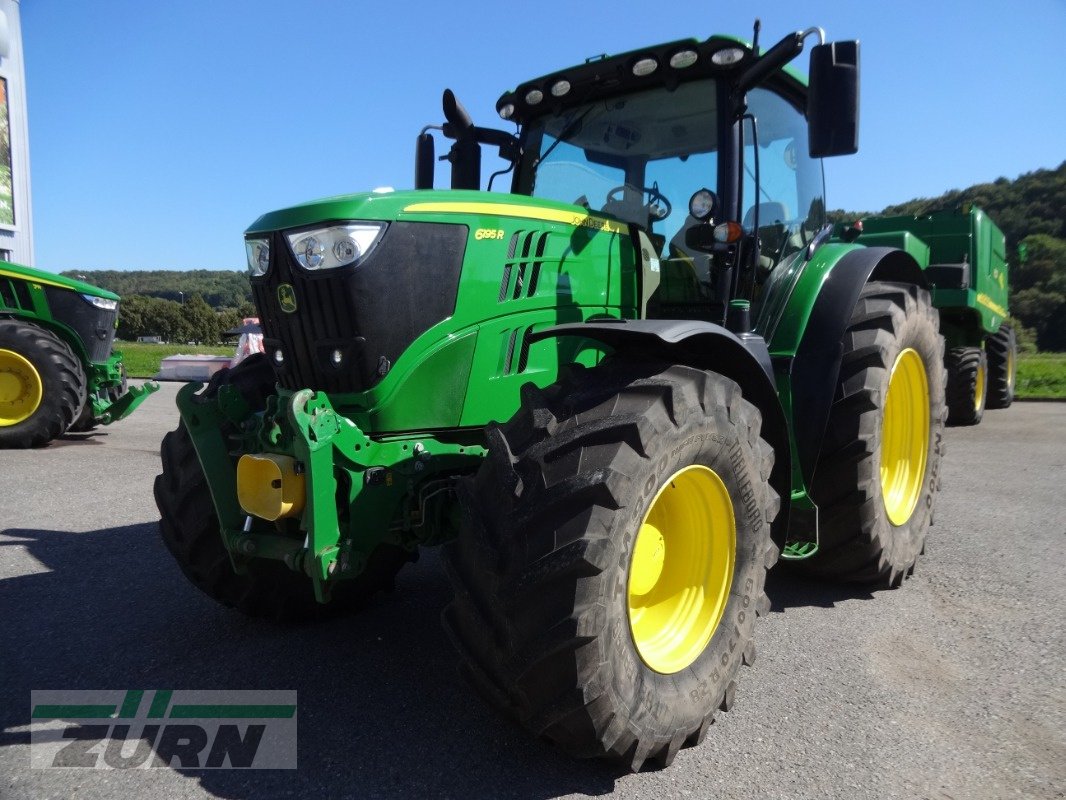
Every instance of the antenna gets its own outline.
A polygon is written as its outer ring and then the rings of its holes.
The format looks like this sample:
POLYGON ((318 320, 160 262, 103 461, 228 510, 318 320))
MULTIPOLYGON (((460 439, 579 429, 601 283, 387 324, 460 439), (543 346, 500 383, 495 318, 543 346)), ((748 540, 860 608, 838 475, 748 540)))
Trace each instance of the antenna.
POLYGON ((758 43, 761 26, 761 22, 759 18, 755 18, 753 29, 752 53, 757 56, 758 54, 758 43))

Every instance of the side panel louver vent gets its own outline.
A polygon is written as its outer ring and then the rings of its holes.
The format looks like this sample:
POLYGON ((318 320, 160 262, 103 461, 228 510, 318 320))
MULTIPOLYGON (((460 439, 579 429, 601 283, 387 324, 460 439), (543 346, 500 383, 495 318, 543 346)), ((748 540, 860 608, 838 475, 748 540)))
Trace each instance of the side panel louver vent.
POLYGON ((509 241, 507 260, 503 267, 498 299, 500 303, 510 300, 532 297, 536 293, 550 232, 516 231, 509 241))
POLYGON ((505 331, 502 338, 502 344, 498 371, 500 375, 508 375, 522 373, 527 367, 529 346, 528 337, 533 327, 529 326, 505 331))
POLYGON ((28 287, 21 281, 12 280, 0 278, 0 309, 11 310, 21 310, 31 312, 36 312, 28 287))

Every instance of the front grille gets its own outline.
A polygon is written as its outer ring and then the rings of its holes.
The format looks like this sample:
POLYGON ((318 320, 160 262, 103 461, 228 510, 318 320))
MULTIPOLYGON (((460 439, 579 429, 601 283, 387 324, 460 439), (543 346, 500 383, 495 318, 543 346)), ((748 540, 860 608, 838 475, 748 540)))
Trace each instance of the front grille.
POLYGON ((87 302, 75 291, 51 287, 46 287, 46 295, 52 317, 73 329, 81 339, 87 351, 90 363, 104 363, 110 355, 116 328, 117 310, 109 311, 98 308, 87 302))
POLYGON ((263 330, 265 348, 282 386, 294 390, 305 388, 334 392, 354 392, 371 388, 387 374, 394 362, 419 335, 453 314, 468 233, 466 225, 427 223, 392 222, 368 258, 357 266, 322 272, 304 270, 296 263, 282 232, 272 234, 270 268, 265 276, 251 279, 253 294, 263 330), (283 310, 278 295, 282 285, 290 286, 297 305, 291 313, 283 310), (341 353, 340 365, 333 363, 334 350, 341 353), (284 357, 280 365, 273 355, 280 349, 284 357))

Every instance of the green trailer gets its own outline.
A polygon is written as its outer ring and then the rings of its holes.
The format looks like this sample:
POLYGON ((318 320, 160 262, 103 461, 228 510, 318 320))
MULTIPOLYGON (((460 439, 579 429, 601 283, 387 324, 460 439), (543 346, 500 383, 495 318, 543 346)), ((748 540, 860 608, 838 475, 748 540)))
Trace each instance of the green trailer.
POLYGON ((128 387, 121 353, 111 351, 118 317, 119 296, 83 282, 7 262, 0 262, 0 448, 37 447, 48 443, 69 430, 85 431, 101 424, 106 425, 128 416, 158 385, 150 382, 141 387, 128 387))
POLYGON ((350 609, 383 587, 424 547, 439 544, 456 594, 442 616, 465 675, 480 693, 533 732, 576 756, 613 758, 631 768, 670 763, 680 748, 702 741, 717 711, 733 704, 742 666, 753 663, 755 619, 769 611, 765 574, 782 557, 815 578, 899 587, 923 551, 939 488, 946 387, 944 340, 927 270, 910 248, 849 242, 827 222, 821 158, 857 151, 859 43, 820 43, 812 49, 809 80, 788 66, 818 29, 788 35, 767 51, 729 36, 682 40, 586 62, 520 83, 497 100, 498 115, 517 132, 477 126, 451 92, 444 92, 444 125, 427 127, 417 139, 415 189, 335 197, 264 214, 245 233, 251 283, 266 352, 177 395, 181 424, 164 439, 155 487, 162 539, 189 580, 217 601, 251 615, 294 620, 350 609), (450 189, 433 189, 436 138, 450 139, 450 189), (510 165, 483 185, 480 154, 488 146, 510 165))
MULTIPOLYGON (((1013 400, 1016 371, 1017 347, 1014 331, 1008 322, 1008 272, 1005 237, 988 215, 973 204, 942 210, 920 216, 877 217, 863 220, 858 241, 869 246, 890 246, 905 250, 922 266, 930 286, 933 303, 940 311, 940 326, 946 342, 948 424, 967 425, 980 423, 984 410, 1010 407, 1013 400)), ((838 226, 837 235, 852 238, 847 226, 838 226)))

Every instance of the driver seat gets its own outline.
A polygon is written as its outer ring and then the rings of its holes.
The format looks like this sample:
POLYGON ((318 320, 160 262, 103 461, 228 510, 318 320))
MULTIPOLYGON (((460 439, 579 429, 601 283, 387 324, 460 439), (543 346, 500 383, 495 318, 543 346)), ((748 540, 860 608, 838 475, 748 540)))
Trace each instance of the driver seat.
POLYGON ((749 208, 744 217, 743 224, 744 231, 752 231, 755 223, 755 213, 758 208, 759 230, 756 232, 759 240, 760 255, 757 270, 765 275, 773 268, 784 249, 788 236, 788 228, 785 221, 789 219, 787 207, 781 202, 763 202, 749 208))

